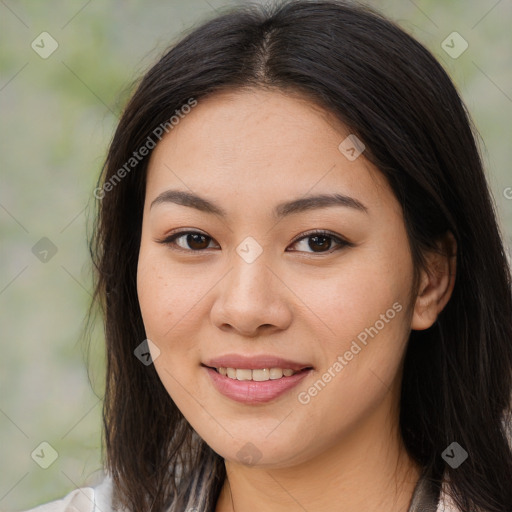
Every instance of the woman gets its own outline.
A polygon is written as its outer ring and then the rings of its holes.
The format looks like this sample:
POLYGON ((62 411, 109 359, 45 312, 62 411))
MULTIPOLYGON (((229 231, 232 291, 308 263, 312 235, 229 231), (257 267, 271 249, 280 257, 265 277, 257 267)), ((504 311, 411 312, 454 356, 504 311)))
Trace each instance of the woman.
POLYGON ((267 9, 242 7, 213 19, 189 33, 147 72, 121 117, 97 190, 99 214, 91 249, 97 272, 96 297, 104 308, 108 362, 104 412, 106 477, 99 487, 82 489, 37 510, 92 510, 245 512, 249 510, 368 511, 512 511, 512 455, 509 441, 512 380, 512 318, 511 279, 482 166, 465 109, 450 79, 429 52, 394 24, 368 9, 334 1, 317 2, 298 0, 267 9))

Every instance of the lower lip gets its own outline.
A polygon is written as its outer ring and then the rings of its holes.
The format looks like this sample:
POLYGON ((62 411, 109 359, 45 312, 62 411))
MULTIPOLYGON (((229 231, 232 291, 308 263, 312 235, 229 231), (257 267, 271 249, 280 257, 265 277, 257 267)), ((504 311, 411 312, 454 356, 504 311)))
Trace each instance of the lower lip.
POLYGON ((214 385, 219 392, 231 399, 246 404, 253 404, 269 402, 293 388, 309 374, 311 370, 303 370, 291 376, 273 380, 261 381, 240 381, 222 375, 212 368, 204 367, 212 380, 214 385))

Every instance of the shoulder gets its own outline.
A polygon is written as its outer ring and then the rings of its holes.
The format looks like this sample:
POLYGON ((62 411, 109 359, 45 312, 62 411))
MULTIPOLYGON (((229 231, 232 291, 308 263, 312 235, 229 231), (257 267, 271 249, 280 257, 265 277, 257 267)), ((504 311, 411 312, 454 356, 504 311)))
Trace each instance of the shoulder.
POLYGON ((92 487, 82 487, 75 489, 62 498, 36 507, 24 512, 115 512, 111 505, 112 489, 112 483, 109 476, 105 475, 99 483, 92 487))
MULTIPOLYGON (((112 509, 112 483, 111 479, 108 475, 104 475, 100 482, 96 485, 92 487, 81 487, 74 490, 61 499, 47 503, 23 512, 128 512, 125 510, 112 509)), ((447 492, 447 481, 443 483, 437 507, 436 512, 460 512, 452 500, 447 492)))
POLYGON ((460 509, 456 505, 450 496, 448 492, 448 482, 445 480, 442 485, 436 512, 460 512, 460 509))

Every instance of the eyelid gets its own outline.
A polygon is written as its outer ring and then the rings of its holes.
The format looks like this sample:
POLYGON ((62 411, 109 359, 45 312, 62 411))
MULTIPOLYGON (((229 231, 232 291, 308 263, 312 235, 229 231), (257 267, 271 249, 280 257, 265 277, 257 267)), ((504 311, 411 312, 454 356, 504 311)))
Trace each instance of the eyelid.
POLYGON ((202 235, 207 238, 219 245, 213 237, 204 232, 200 231, 196 229, 191 229, 181 228, 167 234, 161 239, 155 239, 156 242, 164 245, 171 246, 172 250, 174 250, 190 254, 200 254, 206 252, 206 249, 198 250, 184 249, 175 244, 175 240, 180 237, 185 235, 192 234, 197 234, 202 235))
MULTIPOLYGON (((295 238, 288 246, 296 244, 306 238, 314 236, 325 236, 330 238, 336 242, 340 247, 321 252, 307 252, 305 253, 315 255, 330 254, 343 247, 352 247, 355 245, 340 235, 328 230, 320 229, 314 229, 302 233, 295 238)), ((177 231, 171 232, 162 239, 156 239, 155 242, 170 246, 176 239, 189 234, 197 234, 202 235, 219 245, 215 239, 206 233, 195 229, 180 228, 177 231)), ((196 254, 206 253, 207 249, 196 250, 190 249, 184 249, 176 245, 171 248, 181 252, 196 254)), ((305 252, 303 251, 291 250, 290 252, 305 252)))
MULTIPOLYGON (((314 236, 325 236, 330 238, 337 242, 339 246, 338 249, 343 247, 352 247, 355 245, 340 235, 335 233, 328 230, 320 229, 313 229, 300 234, 289 245, 293 245, 302 240, 314 236)), ((314 253, 316 252, 306 253, 309 254, 319 254, 317 255, 325 254, 329 254, 337 250, 337 249, 330 249, 329 251, 314 253)), ((290 251, 293 252, 302 252, 300 251, 290 251)))

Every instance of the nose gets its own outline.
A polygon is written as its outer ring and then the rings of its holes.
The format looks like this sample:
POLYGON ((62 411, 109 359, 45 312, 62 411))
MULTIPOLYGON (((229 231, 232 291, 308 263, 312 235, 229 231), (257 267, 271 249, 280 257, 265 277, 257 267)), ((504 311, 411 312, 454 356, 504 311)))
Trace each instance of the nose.
POLYGON ((245 261, 237 255, 235 255, 232 269, 216 288, 217 296, 212 306, 211 313, 211 319, 215 326, 226 332, 235 332, 245 337, 256 337, 263 334, 267 335, 287 328, 292 320, 292 313, 289 290, 277 276, 268 264, 267 260, 261 257, 251 263, 245 261))

